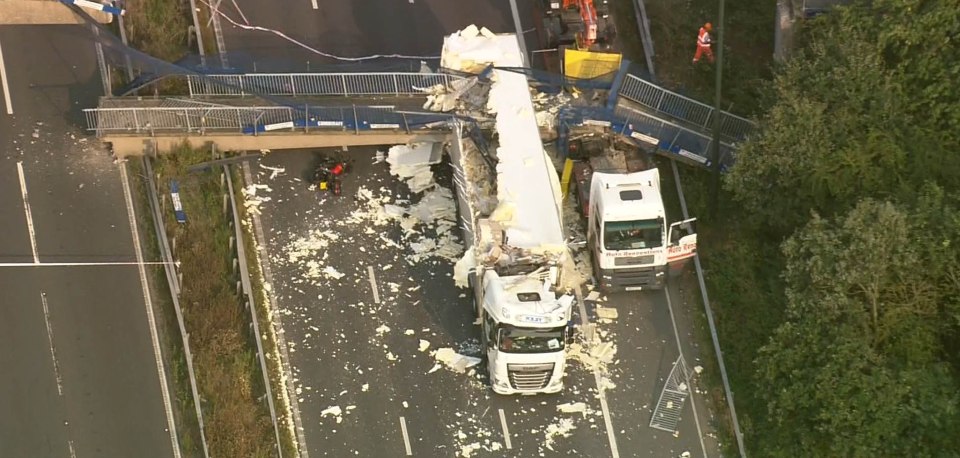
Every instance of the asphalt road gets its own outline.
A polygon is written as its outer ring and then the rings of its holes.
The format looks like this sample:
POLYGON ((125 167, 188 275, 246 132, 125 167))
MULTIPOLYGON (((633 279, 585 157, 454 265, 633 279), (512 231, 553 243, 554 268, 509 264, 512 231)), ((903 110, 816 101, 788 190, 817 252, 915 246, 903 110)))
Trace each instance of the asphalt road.
MULTIPOLYGON (((0 365, 3 371, 0 385, 0 457, 168 457, 174 455, 140 277, 136 266, 40 266, 0 268, 0 365)), ((102 92, 94 52, 85 30, 79 26, 7 27, 0 27, 0 37, 13 114, 0 113, 0 216, 0 262, 50 263, 131 262, 136 256, 118 168, 94 139, 84 138, 78 127, 80 107, 93 106, 102 92), (32 212, 29 219, 25 212, 27 201, 32 212)))
MULTIPOLYGON (((387 65, 412 68, 420 58, 439 58, 444 36, 473 24, 487 27, 495 32, 513 32, 517 31, 509 0, 450 1, 446 0, 381 0, 377 1, 319 0, 293 0, 280 7, 271 3, 252 0, 221 3, 223 12, 242 25, 244 16, 252 25, 280 31, 314 50, 345 58, 339 59, 321 55, 268 32, 245 30, 224 20, 222 24, 230 66, 258 72, 285 72, 316 71, 319 66, 339 65, 347 67, 362 63, 381 68, 387 65), (374 55, 398 55, 414 57, 413 61, 361 60, 355 59, 374 55)), ((517 0, 517 11, 523 30, 532 30, 534 0, 517 0)), ((529 39, 536 40, 536 34, 531 31, 526 34, 529 39)))
POLYGON ((433 369, 436 362, 428 352, 419 352, 420 338, 430 343, 429 350, 448 347, 466 354, 477 354, 479 336, 466 294, 452 283, 452 263, 441 258, 409 263, 410 249, 396 224, 376 225, 369 219, 351 220, 351 216, 368 208, 354 198, 360 186, 401 205, 410 196, 405 185, 389 175, 387 164, 373 164, 374 148, 351 148, 347 154, 354 159, 354 168, 344 181, 342 197, 334 198, 308 189, 306 180, 316 161, 314 152, 298 151, 272 153, 260 162, 267 167, 283 168, 286 172, 271 179, 272 169, 260 169, 258 180, 272 188, 261 210, 273 278, 272 288, 278 298, 309 454, 313 456, 391 456, 405 453, 403 427, 415 456, 453 456, 475 443, 480 447, 474 456, 533 456, 552 453, 546 446, 546 430, 566 416, 576 427, 569 438, 556 438, 555 451, 576 456, 604 456, 610 454, 591 373, 573 366, 568 377, 569 388, 559 395, 535 397, 502 397, 492 394, 485 383, 482 367, 473 375, 456 373, 446 368, 433 369), (298 240, 322 233, 337 234, 328 247, 301 253, 303 257, 291 261, 291 254, 298 253, 298 240), (583 401, 595 413, 557 416, 556 405, 583 401), (311 276, 309 263, 312 259, 345 275, 338 279, 311 276), (343 411, 340 422, 325 411, 334 405, 343 411), (512 440, 507 451, 500 409, 512 440), (370 267, 377 287, 376 295, 370 283, 370 267))
MULTIPOLYGON (((388 456, 405 454, 404 427, 414 456, 453 456, 478 443, 474 456, 613 456, 611 441, 617 443, 619 456, 679 456, 684 452, 717 456, 707 409, 700 394, 684 403, 677 435, 647 427, 663 383, 679 353, 664 291, 610 295, 602 304, 619 310, 619 320, 598 325, 605 340, 612 340, 619 350, 608 376, 615 386, 606 390, 611 429, 605 423, 593 371, 574 361, 569 365, 565 391, 555 396, 507 397, 494 395, 486 384, 482 366, 471 376, 442 368, 436 371, 429 350, 447 347, 475 355, 479 336, 465 291, 456 288, 451 278, 452 262, 439 258, 410 263, 411 250, 396 222, 378 225, 363 203, 355 198, 360 187, 401 206, 411 197, 405 185, 389 175, 387 164, 374 164, 375 148, 351 148, 347 153, 329 150, 273 152, 262 159, 256 180, 271 189, 257 193, 271 198, 260 206, 273 278, 269 280, 276 295, 288 352, 309 456, 388 456), (354 159, 353 170, 344 178, 343 195, 337 198, 308 189, 309 175, 321 154, 354 159), (584 402, 588 414, 559 414, 557 405, 584 402), (569 428, 569 436, 547 440, 549 430, 569 428), (328 266, 345 276, 337 279, 319 273, 328 266), (420 338, 431 343, 428 352, 419 351, 420 338)), ((675 286, 669 290, 680 330, 689 329, 697 304, 675 286)), ((683 348, 690 368, 698 364, 697 348, 683 348)), ((444 166, 437 166, 438 182, 445 183, 444 166)), ((588 304, 588 315, 595 321, 592 302, 588 304)))
MULTIPOLYGON (((608 374, 616 386, 606 389, 607 407, 600 404, 595 374, 578 363, 569 364, 565 391, 557 395, 529 397, 494 396, 481 375, 459 374, 444 368, 431 372, 436 361, 417 348, 420 338, 430 342, 430 349, 449 347, 470 353, 479 338, 468 301, 449 278, 453 264, 446 260, 406 264, 409 248, 401 243, 397 225, 382 227, 348 220, 360 206, 353 198, 360 185, 395 200, 407 198, 406 187, 387 175, 385 164, 371 165, 374 148, 353 148, 346 153, 357 165, 344 182, 344 197, 334 200, 308 190, 306 181, 316 161, 314 152, 296 151, 269 154, 261 163, 287 171, 271 179, 272 171, 260 169, 256 180, 272 188, 261 210, 280 318, 288 347, 307 450, 311 456, 404 456, 408 445, 412 456, 455 456, 472 451, 471 456, 681 456, 718 456, 710 415, 699 392, 685 402, 677 434, 651 429, 648 425, 665 380, 680 351, 665 292, 645 292, 610 296, 603 305, 619 309, 620 319, 599 326, 605 338, 618 346, 617 360, 608 374), (291 261, 293 242, 310 234, 335 233, 338 238, 309 256, 291 261), (584 402, 588 414, 558 414, 557 405, 584 402), (309 277, 327 265, 344 274, 341 279, 309 277), (320 262, 312 268, 304 263, 311 259, 320 262)), ((317 1, 317 10, 306 0, 279 9, 248 0, 235 0, 251 25, 277 29, 317 50, 353 58, 375 54, 438 55, 443 36, 474 22, 498 32, 524 31, 527 50, 538 49, 532 0, 518 1, 518 28, 509 1, 447 2, 441 0, 373 2, 317 1)), ((263 32, 241 30, 224 23, 224 35, 232 66, 260 72, 316 71, 319 65, 352 63, 321 56, 263 32)), ((697 349, 690 347, 690 328, 699 304, 671 286, 674 312, 689 367, 698 366, 697 349)), ((240 21, 236 7, 225 6, 226 13, 240 21)))

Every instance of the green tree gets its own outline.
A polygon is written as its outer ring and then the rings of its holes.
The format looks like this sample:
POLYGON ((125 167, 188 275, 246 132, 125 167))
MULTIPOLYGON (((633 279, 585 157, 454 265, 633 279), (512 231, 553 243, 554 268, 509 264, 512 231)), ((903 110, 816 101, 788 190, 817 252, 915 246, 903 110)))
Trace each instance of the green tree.
POLYGON ((804 49, 780 71, 773 84, 774 102, 761 121, 761 131, 740 148, 737 164, 724 183, 739 203, 755 218, 755 224, 768 226, 784 237, 807 221, 812 210, 826 217, 847 211, 863 197, 886 199, 909 195, 925 181, 932 180, 951 190, 960 189, 960 90, 955 82, 960 80, 960 0, 874 0, 872 4, 841 8, 808 24, 804 29, 804 49))
POLYGON ((956 313, 957 283, 945 280, 956 277, 955 264, 960 233, 955 202, 948 201, 937 186, 925 186, 910 207, 866 199, 840 219, 832 220, 817 217, 784 243, 787 317, 757 358, 757 382, 768 408, 769 424, 759 427, 758 449, 764 456, 958 456, 960 450, 955 428, 960 427, 960 379, 946 356, 951 350, 950 338, 959 327, 949 318, 956 313))

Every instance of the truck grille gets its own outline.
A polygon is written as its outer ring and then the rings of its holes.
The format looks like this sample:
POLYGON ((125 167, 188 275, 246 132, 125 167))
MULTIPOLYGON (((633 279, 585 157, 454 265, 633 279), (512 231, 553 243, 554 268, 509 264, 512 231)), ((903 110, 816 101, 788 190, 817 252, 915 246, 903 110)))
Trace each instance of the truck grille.
POLYGON ((617 266, 644 265, 648 265, 654 263, 655 259, 654 255, 646 255, 642 256, 622 257, 614 258, 614 265, 617 266))
POLYGON ((546 387, 551 379, 554 371, 554 363, 545 363, 543 364, 508 364, 508 372, 511 385, 514 389, 523 390, 538 390, 546 387))

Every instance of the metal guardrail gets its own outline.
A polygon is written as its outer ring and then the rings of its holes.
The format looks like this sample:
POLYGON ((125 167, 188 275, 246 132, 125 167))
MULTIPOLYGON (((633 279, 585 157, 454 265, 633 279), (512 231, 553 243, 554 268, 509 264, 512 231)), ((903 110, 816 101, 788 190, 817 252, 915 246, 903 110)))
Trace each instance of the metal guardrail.
POLYGON ((423 89, 439 84, 448 85, 455 80, 464 79, 459 76, 442 73, 303 73, 281 74, 257 73, 245 74, 193 75, 187 77, 190 97, 251 96, 337 96, 424 95, 423 89))
POLYGON ((159 249, 161 257, 164 262, 164 272, 167 280, 176 317, 190 385, 192 399, 197 419, 200 438, 204 458, 209 457, 209 446, 206 439, 204 418, 202 411, 202 404, 194 369, 193 355, 190 349, 189 333, 187 332, 182 310, 179 299, 181 285, 172 249, 164 226, 161 205, 158 195, 162 195, 166 202, 166 195, 161 193, 153 171, 151 159, 143 155, 142 159, 145 175, 147 192, 159 249))
POLYGON ((153 136, 159 134, 191 134, 200 135, 218 133, 256 134, 271 131, 293 131, 310 132, 351 130, 356 132, 374 129, 388 129, 409 130, 435 127, 437 123, 451 119, 449 114, 397 113, 395 106, 347 106, 337 107, 305 105, 301 108, 269 106, 253 107, 196 106, 170 107, 136 107, 84 109, 88 131, 93 131, 99 136, 110 134, 140 134, 153 136))
MULTIPOLYGON (((680 121, 709 131, 712 122, 714 107, 668 90, 633 75, 628 74, 624 79, 619 92, 620 96, 651 109, 680 121)), ((726 112, 722 112, 721 132, 725 138, 737 142, 742 141, 753 132, 756 126, 752 121, 726 112)))
MULTIPOLYGON (((615 111, 591 109, 577 109, 561 112, 560 123, 585 124, 609 123, 612 132, 623 136, 640 145, 657 148, 661 152, 670 153, 669 157, 680 158, 698 165, 709 167, 711 163, 709 157, 712 139, 709 135, 639 110, 618 106, 615 111)), ((721 141, 721 167, 729 167, 735 157, 735 145, 721 141)))

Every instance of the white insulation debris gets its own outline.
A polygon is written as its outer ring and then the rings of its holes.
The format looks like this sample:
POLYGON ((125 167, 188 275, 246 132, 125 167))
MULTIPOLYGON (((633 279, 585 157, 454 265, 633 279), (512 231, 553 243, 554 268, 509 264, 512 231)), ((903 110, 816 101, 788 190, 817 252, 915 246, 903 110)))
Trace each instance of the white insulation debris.
POLYGON ((442 363, 455 372, 460 373, 465 373, 467 369, 475 366, 481 362, 479 358, 463 355, 458 353, 451 348, 441 348, 432 353, 434 357, 439 363, 442 363))
MULTIPOLYGON (((520 73, 494 69, 487 108, 496 114, 496 129, 499 141, 497 152, 497 184, 499 207, 492 217, 506 227, 507 243, 514 247, 547 252, 561 252, 566 249, 561 218, 561 196, 558 176, 542 145, 526 76, 520 73)), ((449 69, 477 73, 492 64, 498 67, 524 67, 524 59, 516 35, 496 35, 472 25, 445 38, 440 65, 449 69)))

